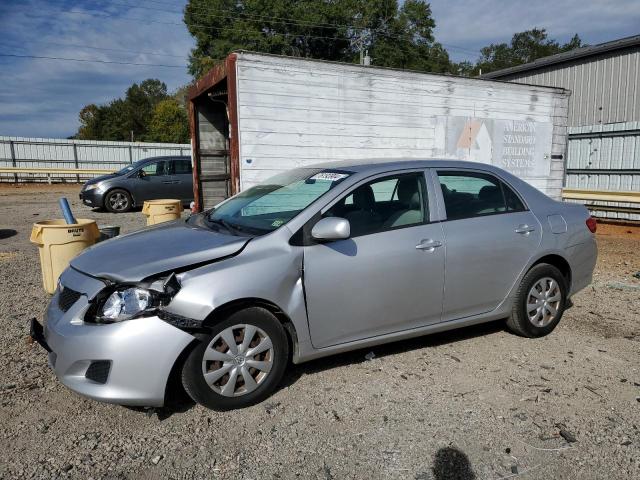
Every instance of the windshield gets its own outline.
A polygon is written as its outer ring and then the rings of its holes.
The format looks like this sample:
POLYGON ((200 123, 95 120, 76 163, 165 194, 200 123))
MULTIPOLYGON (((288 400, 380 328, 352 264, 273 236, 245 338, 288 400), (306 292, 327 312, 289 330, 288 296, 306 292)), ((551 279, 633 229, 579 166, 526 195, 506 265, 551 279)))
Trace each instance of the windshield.
POLYGON ((352 173, 338 170, 299 168, 274 176, 263 183, 248 189, 220 204, 215 208, 204 213, 204 223, 210 227, 226 233, 237 234, 262 235, 270 232, 287 223, 299 213, 316 200, 349 176, 352 173))
POLYGON ((128 173, 139 167, 144 162, 148 160, 149 159, 143 159, 137 161, 132 164, 127 166, 116 172, 116 174, 120 175, 128 173))

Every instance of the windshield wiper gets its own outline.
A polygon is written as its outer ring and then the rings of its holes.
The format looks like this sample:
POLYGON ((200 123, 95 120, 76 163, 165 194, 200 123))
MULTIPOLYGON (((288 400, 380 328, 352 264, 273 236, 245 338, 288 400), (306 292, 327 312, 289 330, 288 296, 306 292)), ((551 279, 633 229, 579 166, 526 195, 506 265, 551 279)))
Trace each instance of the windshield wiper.
POLYGON ((207 217, 208 222, 221 226, 231 234, 235 236, 237 232, 236 230, 230 223, 225 220, 221 219, 217 219, 211 218, 211 216, 207 217))

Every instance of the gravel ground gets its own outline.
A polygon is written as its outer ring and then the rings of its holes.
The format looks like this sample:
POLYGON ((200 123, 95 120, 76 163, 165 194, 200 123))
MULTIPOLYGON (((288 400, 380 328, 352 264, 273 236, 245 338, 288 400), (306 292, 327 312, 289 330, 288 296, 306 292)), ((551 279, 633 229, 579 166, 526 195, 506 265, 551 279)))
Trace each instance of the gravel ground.
POLYGON ((573 298, 575 303, 552 335, 533 341, 507 333, 500 322, 375 348, 372 360, 367 349, 290 368, 280 389, 268 401, 247 409, 223 413, 210 411, 182 399, 160 410, 129 409, 83 399, 58 383, 48 368, 43 349, 27 343, 27 318, 41 317, 48 299, 42 288, 36 248, 28 242, 32 222, 59 217, 55 200, 62 195, 69 197, 77 216, 97 219, 99 224, 116 223, 127 232, 145 225, 141 212, 117 215, 92 211, 77 202, 78 186, 0 186, 0 318, 4 325, 0 332, 0 478, 312 478, 331 479, 350 478, 469 479, 530 478, 621 479, 640 478, 640 281, 631 275, 640 270, 640 228, 600 225, 598 239, 600 254, 593 285, 573 298))

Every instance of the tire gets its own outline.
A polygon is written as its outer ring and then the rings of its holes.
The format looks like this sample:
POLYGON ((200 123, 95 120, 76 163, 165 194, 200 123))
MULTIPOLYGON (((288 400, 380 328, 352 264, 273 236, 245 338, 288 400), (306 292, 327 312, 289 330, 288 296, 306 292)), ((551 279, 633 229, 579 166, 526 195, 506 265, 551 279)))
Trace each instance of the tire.
POLYGON ((232 314, 226 319, 212 327, 210 334, 197 334, 200 343, 193 349, 185 361, 182 371, 182 382, 186 391, 194 401, 208 408, 216 410, 227 410, 246 407, 266 399, 279 384, 288 363, 289 347, 287 335, 280 321, 265 309, 258 307, 251 307, 232 314), (253 333, 248 343, 244 342, 246 335, 253 333), (252 351, 258 352, 253 355, 245 354, 252 351), (234 341, 235 353, 230 345, 234 341))
POLYGON ((566 280, 560 271, 552 265, 543 263, 534 266, 524 276, 518 289, 510 317, 507 321, 507 326, 513 333, 530 338, 535 338, 544 336, 552 332, 561 319, 567 303, 567 296, 568 288, 566 280), (556 287, 551 283, 555 282, 556 287))
POLYGON ((110 213, 121 213, 130 211, 133 206, 133 201, 131 195, 126 190, 118 188, 111 190, 105 195, 104 206, 110 213))

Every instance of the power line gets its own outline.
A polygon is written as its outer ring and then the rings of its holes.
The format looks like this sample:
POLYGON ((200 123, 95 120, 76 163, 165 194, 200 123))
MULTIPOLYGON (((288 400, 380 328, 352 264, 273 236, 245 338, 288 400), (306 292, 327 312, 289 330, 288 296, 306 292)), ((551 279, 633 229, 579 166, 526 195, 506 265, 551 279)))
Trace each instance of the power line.
MULTIPOLYGON (((70 10, 60 12, 65 13, 97 17, 100 18, 114 18, 118 20, 137 23, 141 22, 165 25, 173 25, 182 27, 186 26, 182 23, 153 20, 141 17, 122 17, 106 12, 93 12, 70 10)), ((257 31, 253 32, 265 36, 275 37, 277 36, 292 37, 310 38, 317 39, 342 40, 352 42, 355 38, 340 36, 327 36, 298 33, 274 32, 257 31)), ((226 30, 225 28, 198 24, 191 24, 191 28, 221 32, 226 30)), ((402 37, 377 32, 378 34, 392 38, 400 39, 402 37)), ((462 49, 454 46, 454 49, 462 49)), ((445 43, 441 45, 447 46, 445 43)))
MULTIPOLYGON (((155 52, 141 51, 137 51, 122 49, 100 47, 85 45, 64 43, 48 41, 28 41, 24 42, 28 44, 51 45, 55 45, 59 46, 104 51, 118 52, 139 55, 145 55, 170 57, 185 59, 186 54, 179 55, 155 52)), ((26 47, 17 46, 19 48, 23 49, 26 47)), ((15 48, 16 46, 12 45, 11 48, 15 48)))
POLYGON ((0 53, 0 57, 26 58, 35 59, 40 59, 64 61, 68 61, 90 63, 116 64, 120 65, 143 66, 148 66, 170 68, 188 68, 184 65, 156 64, 150 63, 127 62, 121 61, 113 61, 93 59, 83 59, 62 57, 31 55, 10 54, 0 53))
POLYGON ((71 44, 55 42, 27 42, 30 43, 37 43, 55 45, 62 46, 95 50, 128 53, 132 54, 145 55, 168 57, 179 58, 185 59, 185 55, 170 54, 166 53, 143 51, 136 51, 124 49, 120 49, 101 47, 92 46, 75 44, 71 44))
MULTIPOLYGON (((91 12, 85 11, 67 10, 60 13, 65 13, 92 16, 100 18, 113 18, 120 20, 131 22, 141 22, 184 27, 183 23, 152 20, 140 17, 122 17, 106 12, 91 12)), ((256 33, 267 36, 273 37, 282 36, 287 37, 306 38, 336 40, 342 40, 350 42, 354 41, 354 37, 313 35, 301 33, 271 32, 262 30, 251 33, 256 33)), ((227 30, 224 28, 207 25, 192 24, 192 28, 217 31, 221 32, 227 30)), ((456 50, 477 54, 479 52, 452 45, 442 43, 443 46, 456 50)), ((376 34, 390 38, 402 39, 402 37, 386 33, 375 31, 376 34)), ((128 51, 125 53, 134 53, 156 55, 160 54, 149 52, 136 52, 128 51)), ((85 48, 102 49, 98 47, 86 47, 82 46, 81 48, 85 48)), ((123 5, 134 7, 133 5, 119 3, 123 5)), ((321 27, 321 25, 311 24, 307 24, 321 27)), ((295 25, 296 22, 289 22, 295 25)), ((165 55, 169 57, 175 55, 165 55)), ((135 7, 136 8, 146 8, 144 7, 135 7)), ((171 13, 180 13, 172 11, 171 13)), ((114 52, 118 49, 112 49, 114 52)), ((174 57, 181 57, 176 55, 174 57)))
MULTIPOLYGON (((184 27, 183 23, 152 20, 141 17, 122 17, 104 12, 87 12, 70 10, 60 12, 65 13, 92 16, 102 18, 114 18, 119 20, 137 23, 140 22, 167 25, 174 25, 184 27)), ((251 33, 256 33, 267 36, 275 36, 279 35, 289 37, 291 36, 298 37, 322 39, 341 40, 351 41, 353 39, 349 37, 333 36, 326 36, 306 34, 302 33, 298 34, 275 32, 256 31, 251 33)), ((194 24, 190 27, 208 30, 225 31, 225 28, 217 27, 206 25, 194 24)))
MULTIPOLYGON (((203 7, 190 7, 197 13, 214 17, 230 19, 245 18, 245 19, 266 21, 274 23, 281 23, 301 26, 323 28, 345 28, 355 30, 363 30, 367 27, 358 27, 354 25, 337 24, 329 23, 316 23, 312 22, 296 21, 283 17, 259 15, 242 12, 235 12, 227 10, 221 10, 222 13, 215 13, 203 7)), ((164 9, 128 3, 116 2, 109 2, 109 5, 124 6, 133 9, 140 9, 175 14, 182 14, 182 11, 164 9)))

